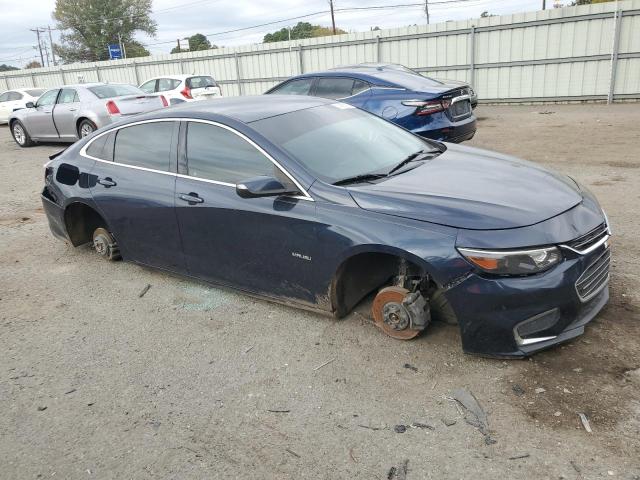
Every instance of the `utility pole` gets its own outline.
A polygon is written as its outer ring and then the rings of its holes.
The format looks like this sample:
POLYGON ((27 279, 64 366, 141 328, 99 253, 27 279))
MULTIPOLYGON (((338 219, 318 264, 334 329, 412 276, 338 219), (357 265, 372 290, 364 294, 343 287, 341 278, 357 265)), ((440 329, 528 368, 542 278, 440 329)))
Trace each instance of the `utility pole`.
MULTIPOLYGON (((49 59, 49 55, 48 48, 46 42, 43 45, 44 53, 45 51, 46 66, 49 67, 50 65, 49 59)), ((43 66, 45 66, 44 63, 43 66)))
POLYGON ((52 38, 51 29, 49 25, 48 26, 48 31, 51 49, 52 58, 53 62, 53 65, 56 66, 57 64, 54 51, 54 46, 52 38))
POLYGON ((121 52, 121 56, 122 54, 123 58, 126 58, 126 54, 125 56, 122 40, 121 35, 122 34, 118 33, 118 39, 121 52))
POLYGON ((331 12, 332 27, 333 35, 337 34, 336 33, 336 30, 334 14, 334 9, 333 0, 329 0, 329 1, 331 12))
POLYGON ((34 29, 30 29, 30 31, 35 32, 37 35, 38 47, 40 55, 41 61, 41 65, 44 66, 44 59, 42 51, 42 47, 40 39, 40 29, 38 28, 34 29))
POLYGON ((425 12, 427 20, 427 24, 429 24, 430 20, 429 13, 428 4, 428 0, 425 0, 425 12))
POLYGON ((545 10, 546 8, 546 0, 542 0, 542 10, 545 10))

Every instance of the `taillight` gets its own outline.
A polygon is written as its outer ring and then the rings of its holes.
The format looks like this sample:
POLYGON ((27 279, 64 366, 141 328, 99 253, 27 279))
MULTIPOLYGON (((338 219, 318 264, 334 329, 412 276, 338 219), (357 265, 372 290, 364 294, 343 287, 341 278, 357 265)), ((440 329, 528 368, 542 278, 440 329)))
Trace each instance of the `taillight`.
POLYGON ((428 115, 442 111, 446 110, 451 104, 451 102, 448 98, 443 100, 432 100, 426 101, 414 100, 406 101, 402 102, 403 105, 408 106, 416 107, 415 115, 428 115))
POLYGON ((189 87, 185 87, 180 93, 186 98, 188 99, 192 99, 193 98, 191 95, 191 90, 189 87))
POLYGON ((167 107, 169 105, 167 99, 162 95, 160 95, 161 100, 163 105, 163 107, 167 107))
POLYGON ((113 100, 109 100, 106 104, 106 106, 107 110, 110 115, 118 115, 121 113, 115 102, 113 100))

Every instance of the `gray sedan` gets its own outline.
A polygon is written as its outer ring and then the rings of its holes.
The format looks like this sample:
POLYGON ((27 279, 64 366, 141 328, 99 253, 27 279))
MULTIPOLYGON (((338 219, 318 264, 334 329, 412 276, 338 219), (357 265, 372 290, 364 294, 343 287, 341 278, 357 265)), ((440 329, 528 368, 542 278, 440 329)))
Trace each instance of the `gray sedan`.
POLYGON ((28 147, 39 141, 52 142, 73 142, 92 133, 99 128, 129 116, 162 108, 169 105, 163 96, 148 95, 138 88, 130 85, 118 84, 92 83, 91 84, 70 85, 49 90, 42 94, 35 104, 30 102, 26 104, 27 108, 15 111, 9 117, 8 122, 14 139, 19 146, 28 147))

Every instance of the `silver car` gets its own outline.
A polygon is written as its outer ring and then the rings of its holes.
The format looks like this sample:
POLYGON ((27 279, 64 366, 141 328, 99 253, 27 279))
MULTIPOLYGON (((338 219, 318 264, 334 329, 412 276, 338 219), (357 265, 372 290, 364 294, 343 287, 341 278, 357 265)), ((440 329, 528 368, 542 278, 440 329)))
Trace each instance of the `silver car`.
POLYGON ((35 104, 31 102, 25 104, 27 108, 15 111, 9 117, 8 122, 14 139, 19 146, 24 147, 32 146, 36 142, 73 142, 92 133, 101 127, 129 116, 162 108, 168 105, 166 98, 147 94, 138 88, 130 85, 119 84, 93 83, 89 84, 70 85, 48 90, 40 96, 35 104))

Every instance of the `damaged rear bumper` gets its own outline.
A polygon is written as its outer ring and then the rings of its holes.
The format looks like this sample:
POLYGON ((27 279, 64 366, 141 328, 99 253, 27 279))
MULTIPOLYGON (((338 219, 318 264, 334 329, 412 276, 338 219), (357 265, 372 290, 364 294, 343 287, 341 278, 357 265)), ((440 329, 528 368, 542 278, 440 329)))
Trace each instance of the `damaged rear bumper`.
POLYGON ((66 241, 68 240, 64 218, 64 209, 56 203, 54 193, 50 191, 48 187, 45 187, 42 192, 41 199, 44 211, 46 215, 51 232, 57 237, 66 241))
POLYGON ((529 277, 511 277, 493 278, 474 273, 444 293, 458 318, 464 352, 499 357, 524 357, 581 335, 584 331, 585 325, 593 319, 609 300, 608 271, 588 298, 580 298, 576 285, 586 271, 608 250, 606 245, 588 255, 567 258, 559 265, 547 272, 529 277))

